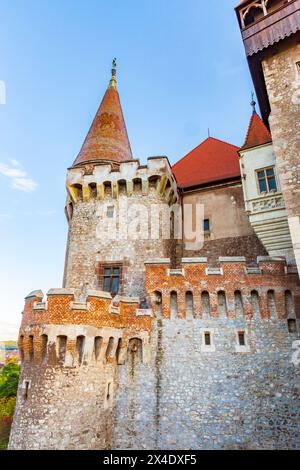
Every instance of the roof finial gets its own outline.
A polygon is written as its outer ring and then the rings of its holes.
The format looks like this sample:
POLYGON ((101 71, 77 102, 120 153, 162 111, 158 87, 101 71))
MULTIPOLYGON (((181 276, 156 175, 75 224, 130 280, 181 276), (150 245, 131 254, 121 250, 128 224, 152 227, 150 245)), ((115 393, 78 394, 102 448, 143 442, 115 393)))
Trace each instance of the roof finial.
POLYGON ((251 95, 252 98, 251 105, 253 109, 253 114, 256 114, 256 103, 254 99, 254 92, 252 92, 251 95))
POLYGON ((111 78, 109 86, 112 87, 116 88, 117 83, 116 78, 116 74, 117 60, 115 57, 112 62, 111 78))

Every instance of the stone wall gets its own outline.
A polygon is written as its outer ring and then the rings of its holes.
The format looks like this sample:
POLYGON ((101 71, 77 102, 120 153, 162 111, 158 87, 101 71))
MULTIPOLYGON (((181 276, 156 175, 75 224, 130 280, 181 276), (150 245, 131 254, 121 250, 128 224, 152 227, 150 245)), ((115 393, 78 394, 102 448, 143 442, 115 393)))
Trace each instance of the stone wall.
POLYGON ((280 42, 265 53, 262 63, 267 90, 271 108, 271 114, 269 119, 281 184, 287 210, 290 229, 298 270, 300 269, 300 164, 299 160, 300 148, 300 55, 299 33, 280 42))
POLYGON ((144 280, 144 261, 150 258, 170 256, 172 249, 172 243, 169 239, 163 239, 158 231, 157 237, 152 237, 151 230, 155 225, 151 217, 151 207, 159 209, 176 202, 178 198, 176 184, 169 165, 166 158, 149 158, 147 167, 141 166, 135 161, 121 164, 119 170, 113 170, 110 165, 104 165, 96 166, 91 172, 84 168, 73 168, 69 170, 67 181, 69 196, 67 207, 67 211, 69 219, 69 232, 66 262, 64 286, 75 290, 78 295, 85 295, 86 289, 103 289, 98 277, 97 266, 103 263, 120 263, 122 267, 122 278, 121 293, 127 295, 145 297, 144 280), (140 217, 140 233, 136 236, 129 231, 134 228, 133 220, 136 216, 134 211, 136 207, 146 210, 140 217), (115 213, 111 219, 107 218, 107 209, 112 207, 115 213), (112 236, 115 223, 118 231, 117 237, 112 236), (146 228, 147 233, 142 232, 146 228))
POLYGON ((289 272, 285 263, 279 260, 261 259, 256 267, 246 265, 244 259, 220 259, 217 267, 211 268, 205 260, 182 259, 181 268, 173 269, 168 260, 146 264, 146 287, 153 309, 141 310, 138 299, 114 298, 104 292, 88 292, 85 300, 79 300, 67 289, 50 290, 44 303, 41 291, 35 291, 27 297, 19 336, 22 370, 10 443, 10 449, 158 449, 297 448, 298 393, 299 389, 292 354, 298 343, 296 313, 299 309, 299 280, 297 274, 289 272))
POLYGON ((197 251, 183 250, 183 257, 192 257, 194 256, 207 257, 210 264, 215 264, 220 256, 227 257, 231 257, 242 256, 246 258, 248 262, 255 262, 258 256, 265 256, 269 254, 256 234, 252 234, 253 235, 235 237, 221 238, 214 240, 208 240, 204 241, 203 247, 197 251))
POLYGON ((152 337, 152 356, 150 364, 145 365, 137 361, 134 367, 128 365, 120 370, 119 384, 114 415, 113 449, 186 449, 298 449, 300 444, 299 437, 299 372, 291 361, 294 341, 298 339, 297 335, 288 333, 286 321, 276 319, 263 321, 259 319, 248 321, 244 318, 230 320, 223 318, 213 319, 176 320, 164 319, 157 322, 152 337), (240 329, 247 332, 247 347, 242 350, 237 343, 237 333, 240 329), (210 350, 204 348, 203 331, 211 331, 214 346, 210 350))
POLYGON ((103 449, 112 447, 112 411, 118 383, 118 369, 126 363, 135 343, 139 345, 141 359, 145 364, 150 358, 150 334, 152 322, 151 312, 140 310, 138 299, 115 298, 113 303, 109 294, 102 292, 89 292, 85 301, 75 301, 73 294, 63 289, 52 290, 48 294, 46 302, 41 302, 43 295, 39 290, 31 293, 26 300, 19 337, 19 345, 22 368, 17 399, 17 403, 9 445, 11 449, 103 449))

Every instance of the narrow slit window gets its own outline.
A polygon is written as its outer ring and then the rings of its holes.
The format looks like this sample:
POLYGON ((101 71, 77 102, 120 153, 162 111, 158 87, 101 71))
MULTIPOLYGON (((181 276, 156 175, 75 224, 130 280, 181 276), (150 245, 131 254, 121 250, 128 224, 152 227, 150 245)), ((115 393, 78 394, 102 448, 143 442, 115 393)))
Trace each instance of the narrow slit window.
POLYGON ((246 345, 245 336, 245 332, 238 332, 238 341, 240 346, 244 346, 246 345))
POLYGON ((113 218, 114 216, 114 206, 108 206, 107 209, 107 218, 113 218))
POLYGON ((210 220, 208 219, 204 219, 203 224, 204 232, 210 232, 210 220))
POLYGON ((205 346, 210 346, 211 344, 211 334, 209 332, 205 332, 204 334, 204 338, 205 346))
POLYGON ((26 379, 24 386, 24 399, 27 400, 29 392, 30 384, 31 383, 27 380, 26 379))
POLYGON ((295 333, 297 332, 297 328, 296 321, 295 319, 288 319, 288 329, 289 333, 295 333))

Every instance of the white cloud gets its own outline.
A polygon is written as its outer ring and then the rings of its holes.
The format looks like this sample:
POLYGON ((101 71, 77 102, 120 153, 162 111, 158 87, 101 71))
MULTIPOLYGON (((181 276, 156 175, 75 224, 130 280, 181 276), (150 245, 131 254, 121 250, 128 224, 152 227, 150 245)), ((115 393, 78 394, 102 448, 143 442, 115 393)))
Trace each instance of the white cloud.
POLYGON ((10 179, 12 187, 18 190, 27 192, 31 192, 35 191, 37 187, 37 183, 27 175, 27 172, 23 169, 21 167, 20 163, 16 160, 10 160, 11 165, 3 164, 5 163, 0 163, 0 174, 10 179))
POLYGON ((19 161, 18 163, 18 161, 14 159, 10 159, 10 162, 15 166, 20 167, 21 165, 19 161))

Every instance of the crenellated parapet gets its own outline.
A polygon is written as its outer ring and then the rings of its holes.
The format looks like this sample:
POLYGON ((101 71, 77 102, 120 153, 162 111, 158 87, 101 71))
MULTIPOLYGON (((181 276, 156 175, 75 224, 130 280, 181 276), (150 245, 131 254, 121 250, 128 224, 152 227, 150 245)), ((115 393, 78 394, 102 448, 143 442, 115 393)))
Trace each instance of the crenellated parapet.
POLYGON ((287 320, 296 323, 296 317, 300 307, 300 287, 297 271, 287 266, 285 259, 265 257, 258 258, 256 265, 247 265, 244 257, 226 258, 222 257, 216 266, 209 265, 206 258, 183 258, 180 269, 171 269, 169 259, 154 260, 146 263, 146 289, 152 300, 153 309, 157 316, 165 318, 191 318, 232 318, 243 317, 249 320, 287 320))
POLYGON ((170 204, 175 204, 178 200, 178 193, 176 181, 174 177, 167 157, 149 157, 146 165, 141 165, 138 160, 134 160, 122 163, 117 168, 112 164, 108 163, 96 164, 88 164, 83 166, 70 168, 67 175, 67 189, 71 202, 76 204, 80 201, 87 202, 93 198, 102 201, 108 196, 117 199, 122 194, 128 196, 135 194, 147 195, 149 191, 154 190, 170 204))
POLYGON ((73 367, 95 363, 105 364, 109 363, 124 364, 134 341, 135 347, 140 348, 141 358, 145 364, 149 360, 150 352, 150 336, 152 325, 152 311, 148 309, 144 310, 140 308, 140 302, 138 298, 117 297, 113 299, 109 293, 100 291, 88 291, 85 301, 75 299, 73 290, 63 289, 52 289, 48 292, 46 301, 43 301, 43 294, 40 290, 32 292, 26 298, 19 338, 19 346, 21 358, 24 363, 59 365, 73 367))

